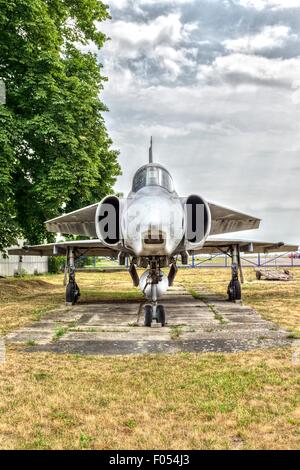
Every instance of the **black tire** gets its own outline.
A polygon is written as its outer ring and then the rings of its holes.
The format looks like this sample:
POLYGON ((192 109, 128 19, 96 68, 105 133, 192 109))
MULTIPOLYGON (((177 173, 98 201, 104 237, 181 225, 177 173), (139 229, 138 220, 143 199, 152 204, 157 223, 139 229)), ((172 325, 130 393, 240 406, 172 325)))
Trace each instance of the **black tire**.
POLYGON ((229 301, 233 301, 232 302, 241 300, 242 296, 240 280, 232 280, 229 285, 228 290, 229 301))
POLYGON ((144 310, 145 315, 144 326, 147 327, 151 327, 152 322, 153 314, 152 306, 150 305, 145 305, 144 310))
POLYGON ((163 305, 158 305, 157 308, 157 323, 161 323, 162 327, 164 327, 166 323, 166 317, 165 310, 163 305))
POLYGON ((73 282, 71 282, 67 285, 66 290, 66 303, 74 305, 77 303, 80 296, 80 292, 79 288, 77 284, 73 282))
POLYGON ((81 296, 79 287, 77 283, 75 283, 75 305, 78 301, 80 296, 81 296))

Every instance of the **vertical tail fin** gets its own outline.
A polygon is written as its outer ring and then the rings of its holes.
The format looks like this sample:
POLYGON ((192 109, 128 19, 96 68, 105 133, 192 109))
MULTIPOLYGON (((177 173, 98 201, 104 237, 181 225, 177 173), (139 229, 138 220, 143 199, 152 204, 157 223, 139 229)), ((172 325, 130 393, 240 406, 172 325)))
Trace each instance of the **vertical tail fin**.
POLYGON ((149 162, 150 164, 153 163, 153 139, 151 135, 150 145, 149 152, 149 162))

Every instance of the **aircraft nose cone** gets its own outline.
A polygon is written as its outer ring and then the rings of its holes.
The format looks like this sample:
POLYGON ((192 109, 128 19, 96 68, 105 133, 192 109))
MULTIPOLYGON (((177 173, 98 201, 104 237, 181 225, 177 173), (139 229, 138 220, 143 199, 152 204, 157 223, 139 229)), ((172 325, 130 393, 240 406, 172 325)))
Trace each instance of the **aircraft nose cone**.
POLYGON ((140 192, 138 197, 134 198, 124 215, 123 226, 126 233, 125 241, 127 246, 131 248, 137 256, 158 256, 171 255, 174 251, 182 239, 183 235, 183 210, 179 199, 164 191, 155 191, 152 187, 150 192, 140 192))

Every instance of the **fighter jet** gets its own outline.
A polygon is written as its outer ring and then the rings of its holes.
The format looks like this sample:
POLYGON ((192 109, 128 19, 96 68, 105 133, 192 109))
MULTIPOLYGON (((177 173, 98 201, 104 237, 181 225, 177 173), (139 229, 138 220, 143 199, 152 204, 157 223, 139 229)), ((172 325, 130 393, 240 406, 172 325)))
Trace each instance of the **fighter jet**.
POLYGON ((190 255, 221 253, 229 255, 232 261, 231 278, 227 292, 229 301, 238 302, 242 299, 241 286, 243 279, 241 260, 241 252, 258 253, 281 251, 289 252, 298 250, 298 246, 239 239, 219 238, 222 234, 259 228, 261 222, 259 218, 209 202, 198 194, 192 194, 181 198, 177 193, 170 173, 163 165, 153 162, 152 138, 149 153, 149 163, 138 169, 134 176, 131 190, 127 198, 122 199, 114 195, 105 197, 102 201, 46 222, 47 231, 56 233, 86 236, 86 240, 64 242, 10 249, 8 253, 22 256, 31 255, 52 256, 65 255, 67 260, 67 274, 69 278, 66 289, 66 301, 68 305, 76 304, 80 296, 80 290, 75 278, 75 259, 84 255, 117 257, 120 265, 127 266, 134 285, 142 290, 148 302, 144 305, 145 326, 150 327, 154 321, 164 326, 167 320, 164 306, 159 300, 174 282, 178 268, 178 260, 184 265, 188 265, 190 255), (140 277, 137 268, 144 268, 145 272, 140 277))

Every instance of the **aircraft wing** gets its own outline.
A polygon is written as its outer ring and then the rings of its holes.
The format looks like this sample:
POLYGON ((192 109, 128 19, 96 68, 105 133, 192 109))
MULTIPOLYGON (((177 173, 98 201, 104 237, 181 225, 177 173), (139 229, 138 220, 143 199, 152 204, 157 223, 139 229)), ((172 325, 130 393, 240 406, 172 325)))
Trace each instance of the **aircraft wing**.
POLYGON ((95 226, 95 217, 98 205, 98 203, 91 205, 48 221, 46 223, 47 230, 50 232, 84 236, 97 238, 95 226))
MULTIPOLYGON (((95 228, 95 217, 98 205, 98 203, 92 205, 58 217, 48 221, 46 223, 47 230, 50 232, 66 234, 78 235, 96 238, 97 236, 95 228)), ((232 232, 255 229, 259 228, 260 223, 260 219, 250 215, 225 207, 213 203, 209 203, 212 219, 212 225, 210 234, 214 235, 232 232)))
POLYGON ((214 237, 208 237, 203 247, 190 253, 191 254, 211 254, 225 252, 233 245, 239 245, 241 252, 256 253, 283 252, 295 252, 299 250, 299 246, 290 244, 286 244, 282 242, 277 243, 273 242, 256 241, 252 240, 238 239, 230 239, 214 237))
POLYGON ((74 249, 75 256, 118 256, 118 250, 114 250, 104 245, 98 240, 83 240, 81 241, 69 241, 49 244, 41 245, 30 246, 21 248, 14 248, 8 249, 8 255, 31 256, 65 256, 69 247, 74 249))
POLYGON ((253 216, 225 207, 218 205, 214 203, 208 203, 210 208, 212 220, 212 225, 210 235, 214 235, 247 230, 255 229, 259 228, 261 220, 253 216))

